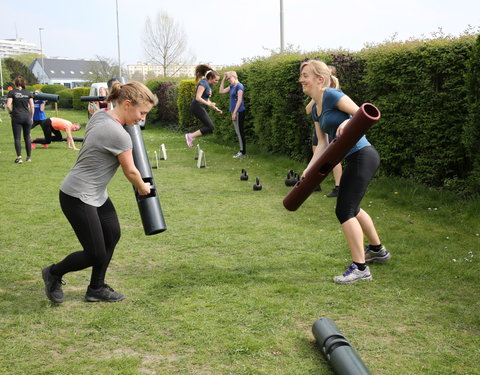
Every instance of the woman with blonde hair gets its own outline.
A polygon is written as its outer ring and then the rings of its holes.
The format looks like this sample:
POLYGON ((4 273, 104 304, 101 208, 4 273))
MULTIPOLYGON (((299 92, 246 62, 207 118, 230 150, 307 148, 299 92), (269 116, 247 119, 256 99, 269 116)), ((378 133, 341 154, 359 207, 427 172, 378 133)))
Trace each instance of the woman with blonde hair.
POLYGON ((196 66, 195 77, 198 82, 195 92, 195 95, 191 103, 190 109, 194 116, 202 122, 203 127, 192 133, 185 134, 185 138, 188 146, 193 148, 193 143, 196 137, 213 133, 215 127, 206 110, 206 107, 211 107, 218 113, 223 113, 220 109, 216 107, 216 103, 210 101, 210 97, 212 94, 212 86, 218 83, 220 75, 208 65, 202 64, 196 66))
POLYGON ((240 149, 238 153, 233 156, 235 158, 240 158, 246 156, 246 148, 244 126, 245 113, 244 96, 245 89, 243 84, 239 82, 237 74, 235 71, 230 71, 225 73, 220 85, 219 93, 221 94, 230 93, 230 111, 232 114, 232 121, 238 138, 240 149), (224 82, 226 78, 230 83, 229 87, 224 88, 224 82))
MULTIPOLYGON (((369 268, 366 264, 375 261, 385 261, 390 258, 390 254, 381 243, 372 219, 367 212, 360 208, 360 204, 370 182, 379 166, 380 160, 378 153, 364 135, 345 156, 346 161, 341 180, 337 199, 336 214, 349 247, 353 261, 342 275, 334 276, 334 283, 349 284, 362 280, 373 280, 369 268), (363 242, 364 234, 367 238, 370 244, 365 248, 363 242)), ((318 135, 318 145, 313 156, 303 174, 306 174, 322 154, 328 145, 328 135, 332 139, 341 136, 351 117, 356 113, 359 108, 350 98, 341 91, 331 87, 332 75, 327 65, 323 62, 315 60, 309 60, 301 64, 300 71, 300 81, 304 93, 313 98, 312 116, 318 135)))
POLYGON ((134 185, 140 195, 150 194, 150 185, 144 181, 133 160, 131 137, 122 126, 132 126, 145 119, 147 114, 157 103, 157 99, 146 86, 138 82, 123 84, 115 81, 107 101, 116 103, 115 108, 109 111, 101 110, 94 113, 86 127, 84 142, 75 164, 61 185, 59 196, 61 208, 71 225, 83 249, 70 254, 59 263, 50 265, 42 270, 42 276, 45 283, 45 293, 52 302, 59 303, 63 302, 62 277, 68 273, 92 267, 90 282, 84 299, 89 302, 113 302, 122 300, 125 296, 113 290, 105 281, 106 272, 112 258, 115 247, 120 238, 120 226, 115 208, 107 194, 107 186, 120 165, 129 183, 134 185))

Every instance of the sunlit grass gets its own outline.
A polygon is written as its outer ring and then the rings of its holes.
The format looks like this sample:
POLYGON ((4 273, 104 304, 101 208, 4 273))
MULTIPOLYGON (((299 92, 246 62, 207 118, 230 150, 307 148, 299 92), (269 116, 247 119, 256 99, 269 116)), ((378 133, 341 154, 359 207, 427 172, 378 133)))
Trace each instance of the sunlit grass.
MULTIPOLYGON (((232 159, 237 148, 218 144, 206 136, 200 142, 207 155, 207 169, 197 169, 193 150, 187 148, 182 134, 149 127, 142 133, 150 153, 164 142, 168 157, 154 173, 168 230, 155 236, 144 236, 131 186, 119 171, 108 188, 122 224, 122 234, 106 281, 128 298, 117 304, 89 304, 82 301, 89 279, 89 270, 65 275, 65 303, 53 307, 45 297, 39 270, 80 247, 58 204, 58 188, 78 155, 60 142, 33 151, 33 163, 14 164, 15 155, 9 122, 4 112, 0 112, 0 260, 0 374, 333 374, 314 342, 310 327, 318 317, 332 317, 373 374, 480 374, 478 351, 480 344, 480 299, 479 286, 480 228, 478 200, 460 201, 454 195, 383 177, 374 180, 362 206, 371 214, 392 257, 388 264, 371 266, 374 282, 347 286, 334 284, 331 277, 341 273, 351 258, 334 214, 335 201, 315 192, 297 212, 287 212, 281 202, 290 189, 283 184, 289 168, 300 172, 303 166, 282 157, 263 154, 257 150, 244 160, 232 159), (252 191, 255 176, 260 178, 264 190, 252 191), (240 182, 241 168, 246 168, 251 179, 240 182)), ((85 123, 85 113, 63 110, 58 116, 85 123)), ((322 185, 326 193, 333 187, 331 178, 322 185)), ((33 136, 42 136, 37 127, 33 136)))

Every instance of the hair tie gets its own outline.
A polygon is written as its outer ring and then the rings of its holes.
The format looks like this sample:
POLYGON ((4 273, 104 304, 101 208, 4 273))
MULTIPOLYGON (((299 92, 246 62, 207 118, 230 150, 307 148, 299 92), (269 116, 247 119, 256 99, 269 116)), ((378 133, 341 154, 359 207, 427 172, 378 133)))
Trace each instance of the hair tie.
POLYGON ((212 70, 208 70, 205 74, 205 77, 207 77, 207 76, 211 71, 212 73, 212 70))

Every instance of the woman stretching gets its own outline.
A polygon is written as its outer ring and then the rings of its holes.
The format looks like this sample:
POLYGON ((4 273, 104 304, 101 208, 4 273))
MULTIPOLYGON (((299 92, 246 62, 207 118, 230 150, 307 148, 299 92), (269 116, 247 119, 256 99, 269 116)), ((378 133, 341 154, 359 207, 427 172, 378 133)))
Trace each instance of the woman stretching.
POLYGON ((207 65, 201 64, 196 67, 195 71, 196 81, 199 81, 197 85, 195 94, 190 107, 192 114, 201 121, 204 126, 193 133, 189 133, 185 134, 186 142, 189 147, 193 147, 194 139, 199 136, 213 133, 215 127, 206 110, 206 106, 213 108, 217 113, 222 114, 221 110, 217 108, 215 103, 210 101, 210 97, 212 94, 212 86, 218 83, 220 75, 207 65))
MULTIPOLYGON (((390 258, 390 254, 382 245, 371 217, 360 207, 360 203, 380 163, 380 159, 377 152, 364 135, 347 154, 345 159, 346 163, 341 179, 337 198, 336 215, 340 223, 350 249, 353 261, 344 273, 333 278, 335 283, 344 284, 350 284, 362 280, 373 280, 369 268, 366 264, 375 261, 384 261, 390 258), (365 234, 370 244, 365 248, 362 241, 365 234)), ((328 145, 328 134, 332 140, 342 134, 351 116, 355 114, 359 108, 348 96, 338 89, 330 88, 332 76, 330 71, 325 63, 317 60, 309 60, 301 64, 300 71, 300 81, 304 93, 311 97, 315 102, 312 109, 312 117, 317 128, 318 142, 314 155, 303 173, 304 176, 320 157, 328 145)))
POLYGON ((146 86, 138 82, 132 82, 123 85, 116 81, 107 100, 116 103, 115 109, 109 111, 101 110, 94 113, 87 126, 83 146, 80 151, 76 163, 61 185, 59 196, 61 208, 71 225, 83 249, 70 254, 59 263, 50 265, 42 270, 42 276, 45 283, 45 293, 52 302, 59 303, 63 302, 62 279, 65 274, 92 267, 90 282, 84 299, 89 302, 113 302, 122 300, 125 296, 113 290, 105 281, 105 276, 116 245, 120 238, 120 227, 116 212, 107 192, 107 185, 120 165, 125 176, 135 187, 141 196, 150 194, 150 185, 144 182, 133 161, 131 136, 124 130, 123 125, 132 126, 145 118, 147 114, 156 103, 157 99, 146 86))

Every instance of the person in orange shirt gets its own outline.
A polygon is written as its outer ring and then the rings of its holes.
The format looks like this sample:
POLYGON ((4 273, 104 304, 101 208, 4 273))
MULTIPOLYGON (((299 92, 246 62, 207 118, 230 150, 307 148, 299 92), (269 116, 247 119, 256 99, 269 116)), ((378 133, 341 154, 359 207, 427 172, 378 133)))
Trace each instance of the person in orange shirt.
MULTIPOLYGON (((62 141, 63 139, 61 132, 63 130, 66 134, 66 139, 68 148, 79 150, 75 145, 74 141, 83 141, 83 138, 73 138, 72 131, 77 131, 81 128, 80 124, 75 124, 67 120, 59 118, 52 117, 42 121, 41 126, 44 133, 45 138, 37 138, 31 142, 34 144, 49 144, 53 141, 62 141), (55 135, 52 137, 52 133, 55 135)), ((35 146, 32 148, 36 148, 35 146)))

